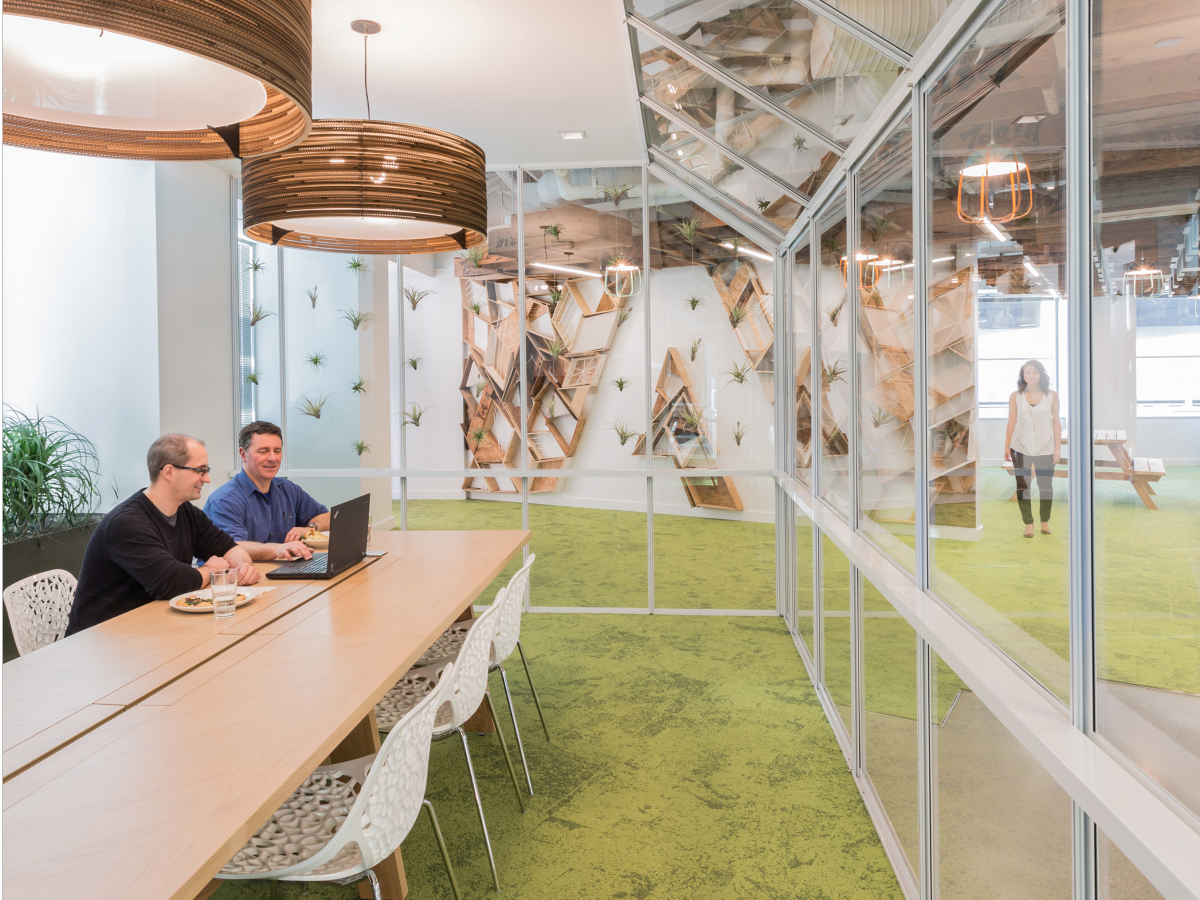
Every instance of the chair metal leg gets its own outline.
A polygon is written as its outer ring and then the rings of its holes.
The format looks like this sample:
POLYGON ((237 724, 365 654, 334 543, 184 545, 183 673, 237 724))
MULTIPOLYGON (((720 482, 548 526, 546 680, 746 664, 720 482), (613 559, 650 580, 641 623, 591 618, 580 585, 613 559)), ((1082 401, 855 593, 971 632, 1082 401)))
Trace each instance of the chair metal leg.
POLYGON ((365 875, 371 886, 373 893, 374 900, 383 900, 380 886, 376 875, 371 869, 367 869, 365 875))
POLYGON ((518 640, 516 645, 521 657, 535 702, 547 741, 551 740, 535 686, 530 672, 527 660, 520 641, 518 640))
POLYGON ((275 879, 271 879, 269 882, 270 900, 279 900, 280 893, 279 892, 279 882, 275 879))
POLYGON ((479 791, 470 755, 466 733, 460 727, 456 729, 461 738, 472 786, 475 801, 484 837, 489 864, 497 893, 501 892, 493 853, 487 829, 479 791))
POLYGON ((498 666, 511 715, 519 751, 531 796, 534 794, 529 770, 516 716, 506 673, 503 666, 498 666))
POLYGON ((522 813, 525 812, 524 800, 519 787, 513 764, 504 739, 497 714, 489 691, 485 691, 484 695, 496 729, 496 734, 499 740, 510 774, 511 779, 514 786, 522 813))
POLYGON ((438 822, 434 808, 430 801, 426 799, 422 804, 427 810, 443 860, 456 900, 463 900, 454 873, 446 844, 438 822))

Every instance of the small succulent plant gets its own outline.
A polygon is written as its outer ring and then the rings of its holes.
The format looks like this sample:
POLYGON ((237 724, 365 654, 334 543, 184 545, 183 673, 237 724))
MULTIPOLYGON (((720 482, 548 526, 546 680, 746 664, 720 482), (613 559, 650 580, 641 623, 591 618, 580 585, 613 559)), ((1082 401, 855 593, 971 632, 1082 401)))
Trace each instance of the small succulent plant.
POLYGON ((702 338, 697 338, 692 343, 690 349, 690 359, 694 362, 702 343, 702 338))
POLYGON ((352 447, 355 451, 357 455, 361 457, 365 453, 370 453, 371 449, 370 445, 363 441, 359 440, 352 443, 352 447))
POLYGON ((619 327, 625 323, 630 317, 632 313, 632 308, 627 307, 621 309, 618 314, 617 321, 617 326, 619 327))
POLYGON ((621 184, 613 183, 608 185, 602 186, 601 190, 606 199, 613 203, 615 207, 624 199, 629 196, 632 186, 628 184, 621 184))
POLYGON ((751 370, 751 366, 749 362, 739 366, 730 359, 729 366, 722 374, 728 375, 730 379, 726 385, 736 383, 740 385, 745 383, 751 370))
POLYGON ((408 409, 404 411, 404 425, 412 425, 419 428, 422 416, 426 413, 426 409, 414 402, 409 404, 408 409))
POLYGON ((616 434, 621 446, 625 446, 630 438, 634 437, 638 433, 630 428, 624 419, 619 418, 609 426, 616 434))
POLYGON ((701 224, 701 220, 697 216, 692 216, 682 220, 674 227, 676 231, 688 244, 693 246, 698 236, 701 224))
POLYGON ((421 300, 435 293, 432 289, 419 289, 413 286, 405 286, 404 291, 405 299, 409 302, 412 309, 415 312, 421 300))
POLYGON ((760 213, 765 215, 770 205, 770 201, 762 197, 756 197, 756 205, 760 213))
POLYGON ((315 370, 321 369, 328 363, 328 359, 327 355, 319 351, 305 355, 305 363, 315 370))
POLYGON ((560 289, 548 289, 549 298, 549 302, 548 304, 551 310, 555 309, 557 305, 561 300, 564 292, 560 289))
POLYGON ((703 424, 704 420, 704 406, 687 405, 679 411, 679 416, 688 427, 694 430, 699 431, 703 424))
POLYGON ((340 311, 340 318, 348 322, 352 326, 353 330, 358 331, 360 327, 369 325, 375 318, 374 314, 370 312, 358 311, 347 307, 340 311))
POLYGON ((721 168, 713 179, 714 184, 719 184, 745 168, 735 160, 722 156, 721 161, 721 168))
POLYGON ((355 255, 350 257, 346 264, 347 271, 357 276, 361 277, 369 272, 369 266, 366 257, 355 255))
POLYGON ((694 311, 704 304, 704 299, 695 295, 685 298, 685 301, 689 306, 692 311, 694 311))
POLYGON ((474 443, 476 451, 487 439, 489 434, 483 427, 470 431, 469 436, 470 440, 474 443))
POLYGON ((825 313, 833 327, 837 327, 841 315, 845 308, 846 302, 844 298, 836 304, 829 305, 824 308, 825 313))
POLYGON ((266 318, 275 315, 275 312, 266 311, 262 305, 256 301, 252 301, 250 309, 250 323, 251 327, 255 326, 266 318))
POLYGON ((827 389, 835 383, 839 381, 843 381, 847 370, 842 362, 840 360, 830 363, 822 363, 822 379, 823 387, 827 389))
POLYGON ((471 312, 477 316, 482 316, 482 305, 478 302, 473 302, 467 307, 471 312))
POLYGON ((546 237, 551 238, 556 241, 560 240, 565 227, 560 222, 544 227, 544 232, 546 237))
POLYGON ((792 148, 798 153, 804 151, 807 143, 807 139, 797 132, 792 138, 791 143, 792 148))
POLYGON ((352 381, 350 388, 355 394, 364 395, 368 390, 366 378, 360 377, 352 381))
POLYGON ((622 377, 613 380, 611 384, 617 388, 619 392, 623 392, 631 383, 629 379, 622 377))
POLYGON ((546 346, 546 353, 553 359, 558 359, 564 355, 568 350, 567 344, 559 340, 552 340, 546 346))
POLYGON ((259 260, 255 254, 247 263, 245 267, 245 271, 254 274, 267 270, 267 264, 259 260))
POLYGON ((484 244, 464 250, 459 256, 467 261, 470 266, 477 269, 486 263, 489 257, 488 245, 484 244))
POLYGON ((245 376, 246 383, 257 386, 259 385, 259 378, 261 373, 257 371, 252 371, 245 376))
POLYGON ((744 306, 735 306, 729 310, 729 319, 732 326, 735 330, 745 321, 748 316, 748 309, 744 306))
POLYGON ((423 362, 423 357, 419 356, 415 356, 407 359, 405 363, 415 371, 417 370, 421 362, 423 362))
POLYGON ((314 398, 307 395, 301 396, 297 402, 296 407, 300 413, 318 420, 321 418, 322 411, 329 398, 323 394, 317 394, 314 398))
POLYGON ((872 411, 871 419, 873 427, 877 429, 893 421, 895 417, 889 412, 880 406, 872 411))
POLYGON ((736 425, 732 430, 736 445, 740 446, 743 439, 746 433, 746 429, 739 420, 736 425))
POLYGON ((315 309, 317 304, 318 296, 318 286, 314 286, 311 290, 305 290, 304 294, 310 301, 312 308, 315 309))
POLYGON ((482 379, 475 382, 474 385, 477 397, 482 395, 487 388, 489 383, 487 380, 482 379))

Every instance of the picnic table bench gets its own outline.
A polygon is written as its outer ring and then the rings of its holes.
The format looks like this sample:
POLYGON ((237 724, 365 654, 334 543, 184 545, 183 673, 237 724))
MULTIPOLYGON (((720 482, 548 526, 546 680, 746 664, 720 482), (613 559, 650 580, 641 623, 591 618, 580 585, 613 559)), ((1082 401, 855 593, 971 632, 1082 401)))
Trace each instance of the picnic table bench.
MULTIPOLYGON (((1164 463, 1159 458, 1131 457, 1126 449, 1127 439, 1125 430, 1110 430, 1096 429, 1094 433, 1094 444, 1107 447, 1114 457, 1114 461, 1095 460, 1095 479, 1100 480, 1117 480, 1130 482, 1146 507, 1151 510, 1158 509, 1152 498, 1155 494, 1152 484, 1166 475, 1164 463)), ((1064 460, 1055 470, 1054 477, 1065 478, 1069 475, 1064 460)), ((1065 446, 1068 442, 1068 430, 1063 430, 1061 444, 1065 446)), ((1005 463, 1004 470, 1013 475, 1014 468, 1012 463, 1005 463)), ((1018 499, 1015 490, 1010 500, 1018 499)))

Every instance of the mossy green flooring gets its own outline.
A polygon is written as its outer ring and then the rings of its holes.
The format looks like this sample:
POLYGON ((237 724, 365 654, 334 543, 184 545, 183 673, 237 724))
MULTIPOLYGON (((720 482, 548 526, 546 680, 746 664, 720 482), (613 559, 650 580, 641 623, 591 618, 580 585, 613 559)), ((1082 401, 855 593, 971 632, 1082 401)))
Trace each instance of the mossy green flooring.
MULTIPOLYGON (((536 793, 521 816, 495 738, 470 738, 504 895, 523 900, 676 900, 680 898, 809 898, 819 900, 900 900, 898 885, 781 619, 763 618, 535 614, 523 617, 523 636, 554 741, 546 743, 519 662, 509 668, 536 793)), ((460 745, 447 741, 433 745, 428 793, 437 810, 465 898, 494 896, 460 745)), ((428 822, 423 816, 402 847, 412 900, 452 896, 428 822)), ((225 884, 215 896, 221 900, 265 900, 270 893, 263 883, 225 884)), ((311 885, 308 897, 357 898, 354 887, 311 885)), ((282 897, 301 897, 301 885, 283 885, 282 897)), ((507 716, 498 675, 492 675, 492 688, 507 716)))

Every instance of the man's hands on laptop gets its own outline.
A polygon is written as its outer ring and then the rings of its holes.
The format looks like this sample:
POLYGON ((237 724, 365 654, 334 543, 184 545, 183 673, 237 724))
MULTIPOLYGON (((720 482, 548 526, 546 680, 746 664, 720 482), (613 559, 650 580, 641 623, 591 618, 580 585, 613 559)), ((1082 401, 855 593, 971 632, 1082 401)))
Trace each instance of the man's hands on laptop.
MULTIPOLYGON (((313 552, 303 541, 290 539, 286 542, 279 545, 278 553, 276 558, 281 560, 312 559, 313 552)), ((288 533, 290 538, 291 532, 288 533)))

